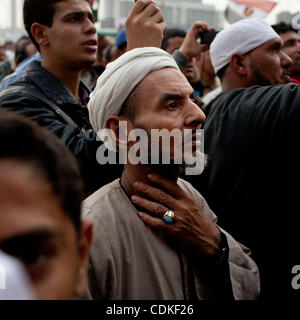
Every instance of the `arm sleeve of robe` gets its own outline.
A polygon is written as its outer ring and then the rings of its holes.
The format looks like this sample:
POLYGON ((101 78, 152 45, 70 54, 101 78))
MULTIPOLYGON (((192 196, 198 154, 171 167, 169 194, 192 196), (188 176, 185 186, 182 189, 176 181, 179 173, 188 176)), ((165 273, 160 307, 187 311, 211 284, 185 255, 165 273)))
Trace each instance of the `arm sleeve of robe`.
MULTIPOLYGON (((229 249, 229 256, 228 258, 230 277, 233 295, 236 300, 250 300, 255 299, 258 297, 260 289, 260 283, 259 272, 256 263, 250 258, 251 251, 247 248, 238 242, 229 234, 226 231, 219 227, 219 228, 226 236, 229 249)), ((216 216, 209 207, 206 201, 197 190, 192 187, 189 183, 180 179, 180 184, 184 189, 185 191, 189 192, 199 204, 202 209, 216 225, 217 223, 217 218, 216 216)))

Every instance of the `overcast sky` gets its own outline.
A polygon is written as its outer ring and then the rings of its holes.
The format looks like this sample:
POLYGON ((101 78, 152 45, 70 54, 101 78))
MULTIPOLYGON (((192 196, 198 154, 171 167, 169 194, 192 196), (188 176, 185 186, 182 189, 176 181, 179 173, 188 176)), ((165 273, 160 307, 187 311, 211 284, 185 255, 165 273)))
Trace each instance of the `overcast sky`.
MULTIPOLYGON (((278 4, 269 15, 266 19, 267 22, 272 23, 276 23, 276 16, 279 12, 284 11, 289 11, 293 13, 300 12, 300 0, 273 0, 278 3, 278 4)), ((0 27, 7 26, 11 24, 11 20, 10 11, 11 0, 0 0, 0 27)), ((228 0, 203 0, 203 3, 215 5, 218 9, 223 10, 227 7, 228 0)), ((18 25, 22 25, 22 6, 23 0, 17 0, 18 14, 17 21, 18 19, 18 25)), ((109 0, 103 0, 106 1, 111 1, 109 0)))

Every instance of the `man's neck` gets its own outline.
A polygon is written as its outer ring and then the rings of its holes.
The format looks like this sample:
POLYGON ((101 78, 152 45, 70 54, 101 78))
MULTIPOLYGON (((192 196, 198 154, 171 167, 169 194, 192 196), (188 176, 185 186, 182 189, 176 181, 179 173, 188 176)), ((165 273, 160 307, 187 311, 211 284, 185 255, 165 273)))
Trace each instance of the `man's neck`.
POLYGON ((239 88, 247 88, 253 85, 255 85, 249 81, 248 81, 245 79, 233 77, 225 77, 221 82, 222 90, 223 92, 228 91, 239 88))
POLYGON ((60 64, 55 64, 57 63, 52 64, 48 62, 47 63, 47 59, 42 59, 42 63, 41 64, 44 69, 45 69, 60 81, 76 98, 80 100, 79 91, 80 79, 81 71, 79 70, 75 70, 70 68, 66 68, 60 64))
POLYGON ((131 196, 138 193, 134 189, 133 185, 135 182, 140 181, 149 184, 149 181, 147 177, 148 174, 153 173, 159 174, 161 176, 172 181, 177 181, 179 176, 179 167, 170 165, 158 166, 154 166, 148 165, 150 166, 140 164, 136 165, 128 164, 124 166, 124 170, 122 175, 121 182, 122 185, 128 195, 131 196))

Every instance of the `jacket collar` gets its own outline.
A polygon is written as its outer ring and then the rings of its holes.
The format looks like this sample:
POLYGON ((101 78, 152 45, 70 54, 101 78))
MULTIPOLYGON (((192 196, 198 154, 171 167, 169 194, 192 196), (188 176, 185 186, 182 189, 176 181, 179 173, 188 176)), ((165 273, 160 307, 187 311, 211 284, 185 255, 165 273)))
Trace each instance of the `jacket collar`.
MULTIPOLYGON (((30 78, 50 100, 59 105, 68 104, 75 104, 82 105, 60 81, 41 66, 41 61, 32 61, 30 65, 27 70, 27 74, 30 78)), ((80 87, 82 87, 90 94, 90 90, 86 87, 82 81, 80 83, 80 87)))

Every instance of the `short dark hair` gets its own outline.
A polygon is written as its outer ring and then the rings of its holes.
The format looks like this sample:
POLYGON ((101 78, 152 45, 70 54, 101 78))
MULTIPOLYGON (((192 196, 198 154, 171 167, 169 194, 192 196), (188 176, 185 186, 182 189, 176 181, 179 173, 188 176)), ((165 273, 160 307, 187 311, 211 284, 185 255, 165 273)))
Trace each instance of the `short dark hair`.
POLYGON ((162 41, 161 48, 161 49, 166 50, 168 46, 168 41, 170 38, 179 37, 185 38, 186 34, 186 31, 181 29, 173 28, 169 28, 171 29, 167 29, 167 30, 162 41))
POLYGON ((50 185, 54 195, 58 200, 64 213, 69 216, 74 225, 78 234, 81 227, 81 202, 83 199, 83 185, 77 162, 69 150, 60 139, 47 129, 42 127, 25 117, 6 110, 0 107, 0 141, 1 145, 0 152, 0 160, 13 160, 21 163, 30 165, 34 168, 34 172, 50 185))
POLYGON ((283 34, 289 32, 293 32, 297 33, 298 32, 297 30, 293 28, 291 24, 288 24, 284 22, 280 22, 277 24, 272 25, 272 27, 276 33, 281 34, 283 34))
POLYGON ((16 47, 15 56, 15 61, 17 65, 21 63, 23 61, 28 57, 26 50, 27 46, 33 42, 28 38, 29 40, 26 41, 22 43, 16 47))
MULTIPOLYGON (((31 32, 31 27, 33 23, 39 23, 51 27, 53 22, 53 17, 55 13, 55 5, 60 2, 66 1, 68 0, 25 0, 23 8, 23 19, 25 28, 29 36, 36 48, 40 51, 39 45, 35 40, 31 32)), ((90 0, 85 0, 88 1, 90 0)))

